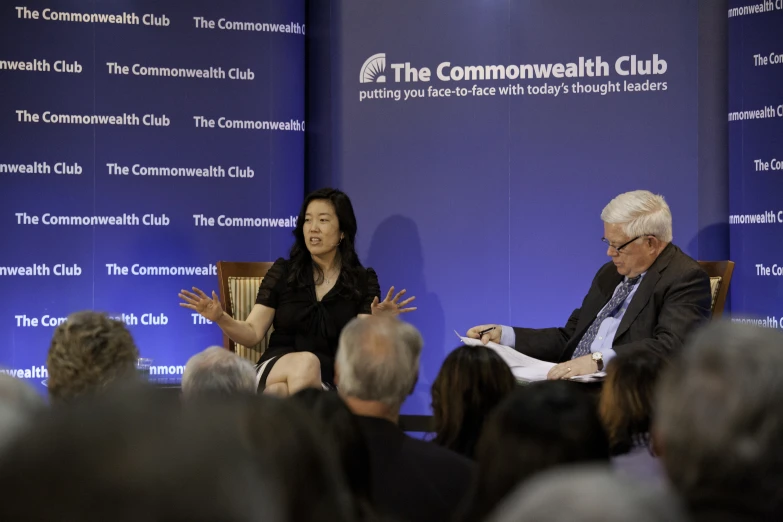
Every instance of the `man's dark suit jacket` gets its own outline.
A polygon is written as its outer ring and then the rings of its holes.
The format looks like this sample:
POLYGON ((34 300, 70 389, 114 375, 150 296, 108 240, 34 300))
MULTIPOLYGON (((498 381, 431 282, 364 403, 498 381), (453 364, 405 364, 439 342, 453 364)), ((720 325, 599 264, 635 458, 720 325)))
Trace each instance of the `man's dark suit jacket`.
POLYGON ((407 436, 398 426, 387 420, 369 417, 357 416, 369 449, 372 481, 371 488, 371 498, 378 514, 390 516, 392 520, 403 522, 449 521, 471 486, 475 464, 465 457, 437 445, 407 436))
MULTIPOLYGON (((686 337, 699 325, 711 317, 711 293, 709 276, 697 262, 670 243, 665 248, 647 271, 631 301, 620 323, 613 341, 613 349, 617 351, 634 348, 644 348, 654 350, 667 355, 681 348, 686 337)), ((618 273, 613 263, 608 261, 598 272, 580 308, 574 310, 564 327, 538 329, 514 328, 516 338, 515 349, 536 358, 553 362, 561 362, 570 359, 579 342, 624 277, 618 273)))

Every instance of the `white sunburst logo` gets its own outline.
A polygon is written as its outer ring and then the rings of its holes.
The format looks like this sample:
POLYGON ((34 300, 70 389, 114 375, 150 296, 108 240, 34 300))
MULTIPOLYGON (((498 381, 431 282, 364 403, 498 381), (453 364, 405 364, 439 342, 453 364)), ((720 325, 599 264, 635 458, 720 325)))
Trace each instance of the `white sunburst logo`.
POLYGON ((385 53, 378 53, 368 58, 361 67, 360 74, 360 83, 386 83, 386 77, 384 73, 386 68, 386 58, 385 53))

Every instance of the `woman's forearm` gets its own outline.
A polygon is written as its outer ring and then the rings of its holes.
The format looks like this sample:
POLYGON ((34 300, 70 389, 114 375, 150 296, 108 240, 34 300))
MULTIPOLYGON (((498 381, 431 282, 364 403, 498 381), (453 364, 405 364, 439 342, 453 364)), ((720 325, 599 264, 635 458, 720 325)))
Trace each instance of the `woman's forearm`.
POLYGON ((224 312, 216 323, 227 336, 235 342, 245 346, 253 346, 259 343, 264 336, 259 334, 248 321, 239 321, 224 312))

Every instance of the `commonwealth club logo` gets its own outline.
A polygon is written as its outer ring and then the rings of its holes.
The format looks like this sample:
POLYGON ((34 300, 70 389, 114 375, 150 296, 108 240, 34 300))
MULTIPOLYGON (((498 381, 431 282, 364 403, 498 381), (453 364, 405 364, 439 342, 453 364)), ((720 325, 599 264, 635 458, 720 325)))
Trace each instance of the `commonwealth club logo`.
POLYGON ((378 53, 368 58, 361 67, 360 74, 360 83, 385 83, 386 81, 385 71, 386 67, 386 58, 385 53, 378 53))

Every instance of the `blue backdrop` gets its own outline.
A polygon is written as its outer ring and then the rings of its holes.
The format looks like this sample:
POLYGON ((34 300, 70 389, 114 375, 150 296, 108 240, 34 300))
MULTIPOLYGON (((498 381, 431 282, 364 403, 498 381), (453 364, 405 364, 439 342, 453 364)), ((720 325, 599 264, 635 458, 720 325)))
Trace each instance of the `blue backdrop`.
POLYGON ((731 256, 736 263, 731 290, 734 320, 750 322, 773 328, 783 328, 783 87, 783 1, 764 2, 730 1, 729 22, 730 52, 729 56, 730 78, 729 91, 730 189, 731 256))
POLYGON ((46 377, 45 359, 54 325, 76 309, 95 309, 126 318, 143 356, 153 358, 154 372, 177 378, 189 356, 211 344, 222 344, 218 327, 200 323, 179 305, 178 290, 194 286, 217 291, 216 260, 273 260, 287 252, 304 185, 304 0, 245 1, 226 3, 203 1, 28 2, 0 7, 0 219, 3 237, 0 271, 0 365, 40 386, 46 377), (226 218, 245 218, 235 224, 226 218))
MULTIPOLYGON (((463 333, 474 324, 493 322, 538 327, 562 325, 586 293, 597 268, 606 261, 600 210, 617 193, 643 188, 665 195, 674 213, 674 241, 693 257, 716 255, 700 242, 705 229, 725 224, 726 212, 715 217, 719 203, 702 210, 699 194, 723 181, 719 171, 702 172, 700 162, 712 153, 714 143, 700 144, 699 122, 725 112, 725 105, 700 103, 701 84, 721 81, 700 64, 700 23, 722 3, 673 0, 654 2, 513 1, 421 0, 363 2, 344 0, 331 2, 329 30, 316 33, 333 47, 328 70, 314 70, 319 81, 309 80, 311 90, 326 83, 333 93, 329 104, 311 112, 324 120, 311 122, 323 131, 316 153, 330 163, 307 168, 313 185, 337 184, 352 196, 360 222, 359 243, 361 259, 377 270, 383 290, 394 284, 417 296, 418 311, 407 317, 423 331, 426 343, 420 382, 404 413, 429 412, 429 389, 445 355, 459 344, 453 330, 463 333), (590 76, 587 61, 601 57, 600 76, 590 76)), ((725 49, 711 48, 715 62, 725 62, 725 49)))

